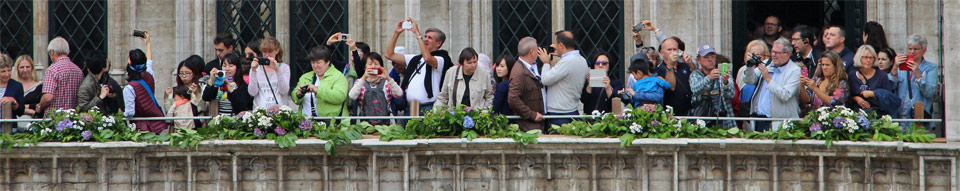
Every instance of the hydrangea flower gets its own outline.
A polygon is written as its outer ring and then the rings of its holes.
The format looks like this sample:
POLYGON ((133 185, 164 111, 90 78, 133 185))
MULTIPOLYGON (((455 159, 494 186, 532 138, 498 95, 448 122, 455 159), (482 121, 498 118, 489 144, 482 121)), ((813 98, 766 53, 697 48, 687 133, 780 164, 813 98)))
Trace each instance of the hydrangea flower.
POLYGON ((73 122, 67 119, 63 119, 65 120, 59 121, 57 127, 57 131, 62 131, 69 127, 71 127, 75 124, 73 122))
POLYGON ((473 108, 471 107, 466 107, 465 106, 464 111, 469 112, 473 110, 473 108))
POLYGON ((654 120, 650 122, 650 126, 656 126, 660 124, 661 123, 657 120, 654 120))
POLYGON ((259 128, 255 128, 254 130, 254 134, 256 134, 258 136, 262 136, 263 134, 262 130, 259 128))
POLYGON ((275 133, 277 133, 279 135, 285 135, 287 133, 284 129, 279 126, 276 126, 275 130, 274 128, 275 133))
POLYGON ((700 128, 705 128, 706 126, 706 124, 704 120, 698 119, 697 118, 696 123, 700 128))
POLYGON ((845 121, 843 118, 839 117, 835 117, 833 120, 833 124, 835 128, 842 128, 845 121))
POLYGON ((822 129, 822 125, 819 123, 813 123, 809 128, 810 132, 812 132, 821 131, 822 129))
POLYGON ((313 126, 310 120, 305 119, 301 121, 300 126, 299 126, 302 131, 311 131, 313 127, 313 126))
POLYGON ((643 127, 640 125, 636 123, 631 123, 633 124, 629 127, 630 133, 634 134, 638 134, 642 133, 643 127))
POLYGON ((857 117, 857 121, 865 130, 869 130, 869 129, 871 125, 870 121, 865 117, 862 115, 858 116, 857 117))
POLYGON ((89 140, 92 135, 93 135, 92 132, 88 131, 84 131, 81 133, 81 137, 82 136, 84 140, 89 140))
POLYGON ((267 114, 270 116, 274 116, 280 113, 281 111, 280 106, 278 105, 274 105, 267 109, 267 114))
POLYGON ((656 110, 656 106, 652 104, 647 104, 643 105, 640 109, 647 112, 655 112, 656 110))
POLYGON ((90 122, 95 120, 93 115, 92 115, 88 113, 84 113, 80 115, 83 122, 90 122))
POLYGON ((464 128, 468 129, 472 129, 475 125, 473 118, 469 116, 466 116, 465 115, 463 124, 464 128))

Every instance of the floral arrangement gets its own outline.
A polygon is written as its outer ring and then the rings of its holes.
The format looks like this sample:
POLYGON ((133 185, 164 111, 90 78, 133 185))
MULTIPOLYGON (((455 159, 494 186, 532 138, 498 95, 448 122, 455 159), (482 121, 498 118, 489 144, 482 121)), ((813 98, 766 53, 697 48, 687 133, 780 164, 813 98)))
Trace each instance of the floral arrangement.
POLYGON ((100 142, 113 141, 124 141, 131 140, 129 136, 125 136, 137 131, 134 124, 129 124, 123 120, 122 114, 108 115, 100 114, 98 108, 94 107, 88 111, 80 112, 74 109, 59 109, 51 113, 47 114, 44 120, 29 124, 30 131, 37 132, 36 141, 52 141, 63 142, 86 141, 96 141, 100 142))
POLYGON ((880 116, 860 110, 856 112, 844 106, 838 106, 834 107, 822 107, 814 111, 809 112, 804 120, 801 121, 783 122, 778 130, 761 133, 755 133, 747 135, 748 138, 802 139, 807 138, 822 140, 826 141, 827 146, 831 146, 833 141, 839 140, 860 141, 891 141, 898 140, 912 142, 931 142, 935 136, 932 134, 927 134, 923 127, 912 128, 909 132, 900 126, 899 123, 892 122, 892 118, 888 115, 880 116))
MULTIPOLYGON (((197 136, 207 139, 211 138, 236 140, 263 139, 274 140, 280 148, 295 147, 299 138, 315 137, 329 141, 325 145, 325 150, 335 155, 335 146, 350 144, 352 140, 360 139, 362 134, 360 126, 351 126, 345 121, 339 126, 328 125, 324 122, 316 122, 307 118, 307 116, 293 110, 283 104, 282 106, 274 106, 266 109, 260 108, 250 112, 242 112, 237 117, 222 115, 213 118, 207 128, 201 128, 197 130, 197 136)), ((189 144, 195 145, 194 141, 189 144)))
POLYGON ((521 131, 516 124, 509 124, 509 120, 503 115, 492 113, 487 110, 477 109, 461 105, 455 108, 437 108, 426 113, 423 119, 411 119, 405 128, 398 126, 379 126, 375 129, 381 134, 380 140, 384 141, 388 141, 396 139, 424 139, 445 136, 456 136, 470 140, 480 137, 494 138, 509 137, 522 144, 536 143, 536 139, 542 131, 539 130, 521 131))
POLYGON ((661 138, 659 139, 680 137, 691 138, 717 138, 730 137, 739 133, 739 129, 735 128, 729 129, 724 129, 718 126, 712 127, 707 127, 706 122, 702 120, 697 120, 694 122, 690 122, 685 119, 676 119, 673 115, 673 110, 671 106, 662 107, 658 105, 647 104, 637 108, 629 107, 620 114, 613 114, 596 111, 592 112, 591 119, 575 121, 571 123, 560 126, 555 125, 551 128, 562 134, 589 137, 619 137, 622 146, 627 147, 637 138, 661 138))

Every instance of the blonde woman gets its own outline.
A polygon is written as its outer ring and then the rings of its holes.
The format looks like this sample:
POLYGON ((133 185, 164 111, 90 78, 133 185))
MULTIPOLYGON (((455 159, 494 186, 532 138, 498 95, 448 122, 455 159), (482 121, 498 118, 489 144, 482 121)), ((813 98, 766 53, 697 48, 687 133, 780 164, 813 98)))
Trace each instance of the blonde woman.
POLYGON ((869 45, 863 45, 857 51, 854 57, 854 66, 858 69, 849 72, 848 76, 852 99, 848 105, 854 109, 875 110, 881 115, 889 114, 894 115, 898 113, 898 108, 900 104, 900 100, 893 92, 894 85, 889 79, 886 72, 874 68, 876 61, 877 55, 874 49, 869 45))
MULTIPOLYGON (((22 118, 30 119, 33 116, 38 115, 37 110, 37 106, 40 101, 40 97, 42 97, 42 82, 39 81, 36 73, 33 59, 28 55, 21 55, 16 60, 13 67, 12 78, 13 79, 22 83, 25 97, 24 98, 25 109, 22 118)), ((26 125, 26 123, 21 125, 26 125)))

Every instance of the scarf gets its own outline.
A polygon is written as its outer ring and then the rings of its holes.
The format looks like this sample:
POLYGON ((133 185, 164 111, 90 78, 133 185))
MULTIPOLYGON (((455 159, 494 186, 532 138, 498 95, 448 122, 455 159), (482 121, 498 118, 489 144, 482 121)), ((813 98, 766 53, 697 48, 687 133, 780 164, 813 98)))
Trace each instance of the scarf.
MULTIPOLYGON (((433 98, 434 94, 432 86, 433 78, 432 76, 433 68, 429 66, 425 62, 422 66, 420 63, 422 59, 422 55, 418 55, 413 57, 406 67, 405 74, 406 77, 401 85, 403 89, 407 89, 413 76, 413 75, 417 74, 419 67, 424 67, 427 69, 421 74, 424 74, 424 85, 428 98, 433 98)), ((444 50, 431 51, 431 55, 436 56, 441 56, 444 60, 442 74, 452 67, 452 61, 448 54, 448 52, 444 50)), ((445 75, 441 75, 440 83, 442 83, 445 75)))

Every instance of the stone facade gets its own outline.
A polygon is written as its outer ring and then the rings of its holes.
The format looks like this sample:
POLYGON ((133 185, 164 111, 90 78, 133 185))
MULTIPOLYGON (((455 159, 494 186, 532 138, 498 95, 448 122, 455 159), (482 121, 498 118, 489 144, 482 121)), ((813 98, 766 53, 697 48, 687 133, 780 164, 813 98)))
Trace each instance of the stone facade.
POLYGON ((271 140, 241 141, 203 141, 196 150, 129 142, 93 143, 42 143, 38 146, 3 150, 0 156, 0 190, 589 190, 954 190, 958 183, 956 162, 960 149, 957 145, 890 142, 835 142, 832 148, 827 148, 822 141, 812 140, 790 141, 727 139, 638 139, 629 148, 621 148, 616 138, 584 138, 560 136, 539 137, 540 143, 524 146, 507 139, 477 139, 470 141, 448 138, 381 142, 372 136, 338 148, 338 155, 332 156, 322 150, 325 141, 313 139, 300 140, 297 146, 289 149, 278 149, 271 140))
MULTIPOLYGON (((150 30, 153 37, 154 58, 157 71, 163 80, 158 80, 156 91, 160 92, 175 83, 174 78, 163 78, 166 74, 171 76, 177 64, 190 55, 197 54, 209 60, 214 57, 212 38, 216 35, 216 0, 136 0, 116 1, 110 0, 107 5, 110 12, 108 27, 109 58, 113 64, 112 75, 119 80, 123 78, 125 57, 129 49, 143 47, 141 41, 128 35, 130 31, 137 29, 150 30)), ((420 28, 435 27, 447 32, 448 40, 443 47, 455 54, 465 47, 473 47, 481 53, 491 54, 493 50, 492 0, 349 0, 349 31, 356 40, 368 42, 374 51, 382 52, 392 34, 392 29, 401 18, 411 17, 420 22, 420 28)), ((629 34, 632 25, 643 19, 651 19, 668 35, 681 37, 689 45, 712 44, 723 54, 732 54, 732 15, 728 14, 732 9, 730 0, 707 1, 695 0, 625 0, 623 34, 629 34)), ((929 42, 926 58, 941 65, 944 60, 958 60, 958 54, 943 54, 957 51, 956 34, 948 31, 959 31, 956 19, 947 19, 940 23, 940 18, 958 18, 957 3, 950 1, 911 1, 867 0, 867 20, 877 21, 884 25, 890 43, 899 52, 905 50, 907 36, 914 33, 926 35, 929 42)), ((34 0, 34 52, 40 54, 45 53, 48 39, 47 0, 34 0)), ((289 49, 290 35, 289 0, 276 1, 276 35, 285 49, 289 49)), ((562 30, 564 25, 564 1, 552 0, 553 30, 562 30)), ((944 83, 945 110, 958 109, 956 101, 960 88, 951 88, 952 84, 944 83)), ((404 33, 397 46, 416 47, 416 42, 412 35, 404 33)), ((960 122, 960 112, 945 111, 948 123, 960 122)), ((960 140, 960 129, 948 128, 948 137, 954 141, 960 140)), ((44 55, 34 55, 38 65, 46 65, 48 61, 44 55)), ((944 65, 943 72, 948 74, 958 70, 957 66, 944 65)), ((633 43, 627 42, 623 44, 627 55, 632 55, 633 43)), ((944 82, 960 81, 955 75, 944 75, 944 82)), ((655 38, 643 33, 646 42, 656 42, 655 38)), ((411 53, 419 52, 416 48, 406 48, 411 53)))

